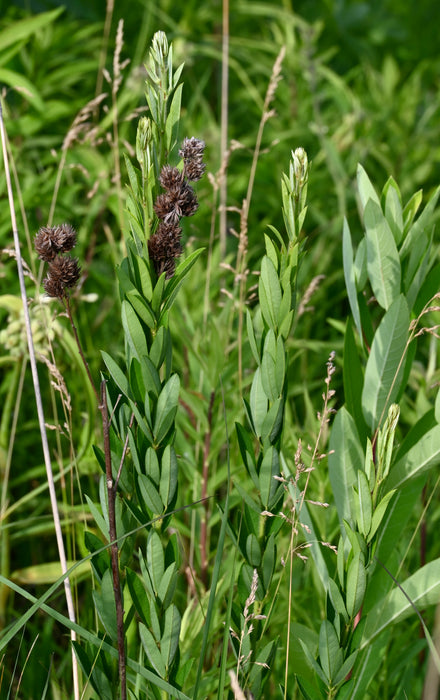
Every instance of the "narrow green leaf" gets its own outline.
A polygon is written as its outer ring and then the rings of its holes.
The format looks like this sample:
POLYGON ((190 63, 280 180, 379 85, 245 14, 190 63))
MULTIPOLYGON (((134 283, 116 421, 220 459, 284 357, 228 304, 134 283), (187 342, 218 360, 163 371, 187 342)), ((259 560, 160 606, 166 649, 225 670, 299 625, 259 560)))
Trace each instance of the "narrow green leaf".
POLYGON ((366 647, 384 630, 391 625, 415 613, 414 605, 418 611, 432 605, 437 605, 440 598, 440 559, 438 558, 422 567, 405 581, 401 585, 406 595, 396 586, 386 597, 378 602, 368 613, 362 639, 361 649, 366 647))
POLYGON ((368 534, 367 542, 371 541, 379 527, 384 517, 389 503, 391 499, 395 492, 395 490, 390 490, 379 503, 375 509, 373 513, 371 522, 371 526, 370 530, 368 534))
POLYGON ((268 409, 268 400, 262 384, 260 368, 257 368, 254 374, 250 394, 250 408, 253 426, 257 436, 261 436, 261 428, 268 409))
POLYGON ((319 635, 319 658, 322 669, 326 677, 328 683, 330 684, 338 672, 342 665, 343 661, 343 652, 339 645, 339 641, 333 624, 328 620, 323 620, 321 624, 319 635))
POLYGON ((300 644, 306 657, 306 659, 310 667, 317 675, 322 681, 326 685, 328 685, 328 679, 326 675, 320 665, 316 660, 306 644, 302 639, 298 639, 300 644))
POLYGON ((284 410, 285 402, 283 397, 276 399, 270 407, 265 417, 261 426, 261 432, 260 436, 263 443, 269 442, 269 444, 274 444, 279 437, 282 429, 284 417, 284 410))
POLYGON ((262 584, 265 591, 267 591, 269 587, 274 571, 276 559, 276 549, 275 535, 272 533, 266 542, 261 564, 262 576, 262 584))
POLYGON ((164 630, 161 642, 161 655, 167 670, 167 673, 174 659, 178 647, 181 622, 181 616, 176 606, 172 604, 165 610, 164 625, 164 630))
POLYGON ((169 281, 166 288, 166 298, 163 306, 162 315, 170 309, 185 278, 197 260, 204 251, 204 248, 200 248, 192 253, 177 266, 174 276, 169 281))
POLYGON ((384 316, 375 334, 365 372, 364 385, 362 396, 362 407, 365 418, 373 432, 385 418, 389 407, 394 401, 399 391, 405 365, 404 358, 409 332, 409 312, 404 296, 400 295, 393 303, 384 316))
POLYGON ((401 261, 406 257, 419 237, 427 227, 430 231, 432 228, 432 219, 440 193, 440 187, 438 187, 433 194, 418 219, 410 227, 400 250, 401 261))
POLYGON ((366 574, 363 554, 359 552, 353 555, 353 558, 348 568, 347 577, 346 602, 347 611, 350 617, 353 618, 359 610, 364 599, 366 588, 366 574))
POLYGON ((163 608, 167 608, 172 602, 177 584, 177 576, 176 563, 172 562, 165 571, 160 583, 157 596, 163 608))
POLYGON ((364 215, 364 222, 366 230, 367 262, 368 274, 373 291, 379 304, 386 310, 391 306, 400 293, 401 275, 400 259, 392 232, 378 204, 370 200, 366 205, 364 215))
POLYGON ((164 507, 158 491, 154 483, 147 475, 139 474, 136 478, 136 483, 140 500, 148 510, 156 516, 162 514, 164 511, 164 507))
POLYGON ((414 446, 391 468, 389 476, 385 483, 387 490, 399 488, 408 481, 421 475, 440 463, 440 425, 437 425, 422 436, 414 446))
POLYGON ((150 530, 148 537, 146 551, 146 563, 148 570, 148 572, 154 586, 154 591, 156 596, 164 573, 165 566, 164 563, 164 553, 159 534, 154 530, 150 530))
POLYGON ((162 501, 167 508, 175 496, 177 488, 178 468, 176 454, 173 445, 167 445, 163 453, 161 461, 161 471, 159 487, 159 491, 162 501))
POLYGON ((35 32, 49 24, 53 23, 60 14, 65 11, 65 7, 63 6, 51 11, 41 13, 19 20, 13 21, 0 32, 0 50, 2 51, 6 48, 11 45, 27 39, 35 32))
POLYGON ((350 232, 346 219, 344 217, 343 232, 343 265, 346 288, 352 314, 361 342, 363 342, 362 328, 358 301, 354 266, 353 263, 353 250, 350 232))
POLYGON ((249 564, 254 568, 260 567, 261 562, 261 549, 257 537, 251 532, 246 539, 246 556, 249 564))
POLYGON ((362 394, 363 382, 363 371, 359 355, 359 351, 354 337, 352 319, 348 318, 346 326, 344 340, 343 367, 343 377, 345 404, 347 410, 353 418, 360 437, 365 439, 367 434, 367 430, 359 398, 362 394))
POLYGON ((141 622, 139 624, 139 633, 143 647, 148 659, 152 666, 162 679, 166 677, 166 668, 161 653, 153 636, 147 627, 141 622))
POLYGON ((329 593, 332 604, 336 612, 341 615, 346 625, 349 621, 349 616, 341 593, 339 588, 334 580, 331 577, 328 582, 329 588, 329 593))
POLYGON ((121 391, 124 396, 131 398, 133 397, 129 384, 128 380, 124 373, 110 355, 104 351, 100 351, 104 361, 104 362, 111 377, 115 383, 121 391))
POLYGON ((401 242, 404 232, 404 227, 402 205, 400 191, 398 186, 394 179, 390 177, 385 185, 383 192, 384 202, 382 202, 384 210, 385 216, 393 234, 394 239, 397 246, 401 242))
POLYGON ((148 623, 149 613, 149 608, 148 599, 146 595, 145 587, 143 585, 138 574, 126 566, 125 573, 130 596, 136 611, 139 616, 141 621, 146 625, 148 623))
POLYGON ((156 441, 158 445, 165 436, 173 423, 177 409, 180 387, 180 380, 178 374, 173 374, 163 388, 159 396, 157 403, 156 415, 154 425, 154 432, 156 441))
POLYGON ((178 138, 178 134, 180 118, 181 104, 181 100, 183 84, 180 84, 175 91, 170 105, 165 127, 166 141, 166 148, 169 153, 172 150, 178 138))
POLYGON ((267 324, 273 331, 277 331, 276 325, 279 314, 279 310, 282 296, 280 284, 278 277, 277 272, 273 263, 267 256, 264 256, 261 265, 261 273, 259 283, 259 296, 261 311, 264 319, 267 324))
POLYGON ((263 458, 259 474, 260 492, 261 501, 265 510, 270 510, 274 503, 274 496, 278 489, 279 483, 274 477, 279 475, 279 456, 278 452, 274 447, 270 446, 265 452, 263 458))
POLYGON ((148 347, 145 336, 145 333, 140 321, 135 311, 129 302, 125 300, 122 302, 121 313, 122 323, 126 339, 130 347, 132 353, 139 361, 143 355, 148 355, 148 347))
POLYGON ((337 685, 346 679, 351 671, 358 656, 359 651, 355 650, 352 654, 349 655, 342 665, 339 671, 335 676, 333 680, 334 685, 337 685))
POLYGON ((104 572, 101 583, 101 587, 99 591, 92 591, 92 594, 96 610, 107 634, 113 642, 117 640, 116 610, 113 586, 112 574, 110 570, 104 572))
POLYGON ((366 172, 362 166, 358 163, 357 170, 357 186, 361 202, 362 212, 364 212, 366 206, 368 201, 371 200, 380 206, 380 201, 378 196, 366 172))
POLYGON ((357 485, 357 501, 358 505, 357 510, 357 519, 359 532, 365 537, 369 532, 371 527, 372 511, 372 500, 368 481, 365 472, 360 469, 357 473, 358 482, 357 485))
POLYGON ((260 359, 259 352, 257 346, 254 328, 253 326, 252 317, 248 309, 246 307, 246 311, 247 333, 249 342, 252 353, 253 356, 257 365, 261 364, 260 363, 260 359))
POLYGON ((363 466, 364 456, 353 418, 343 406, 338 412, 334 421, 330 437, 328 464, 330 481, 339 517, 340 523, 345 519, 354 524, 353 486, 357 483, 357 471, 363 466))
POLYGON ((150 328, 154 328, 156 324, 156 320, 154 316, 153 312, 151 308, 144 298, 140 295, 138 291, 134 289, 126 293, 126 297, 130 304, 136 312, 140 319, 150 328))

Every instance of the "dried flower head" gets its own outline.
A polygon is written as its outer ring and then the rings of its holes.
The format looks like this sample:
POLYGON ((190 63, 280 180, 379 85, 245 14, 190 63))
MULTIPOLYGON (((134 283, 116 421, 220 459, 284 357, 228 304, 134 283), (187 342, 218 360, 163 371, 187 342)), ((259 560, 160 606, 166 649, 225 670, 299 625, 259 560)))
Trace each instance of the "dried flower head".
POLYGON ((184 159, 184 174, 189 181, 196 181, 200 180, 204 173, 207 166, 203 162, 205 143, 201 140, 194 137, 189 138, 185 138, 179 151, 179 155, 184 159))
POLYGON ((181 255, 182 249, 180 241, 182 231, 179 225, 173 222, 161 222, 155 234, 149 239, 148 244, 149 255, 154 264, 156 272, 159 277, 165 271, 168 280, 173 275, 175 267, 175 259, 181 255))
POLYGON ((60 298, 65 297, 68 289, 74 287, 78 280, 80 275, 80 267, 77 259, 71 257, 66 255, 57 255, 50 264, 47 276, 43 282, 44 289, 49 296, 60 298))
POLYGON ((41 227, 34 240, 34 246, 41 260, 47 262, 51 262, 60 253, 64 253, 70 251, 75 247, 77 239, 77 234, 74 228, 68 224, 65 223, 60 225, 52 227, 41 227))
POLYGON ((177 168, 166 165, 162 168, 159 180, 161 187, 167 190, 175 190, 179 191, 182 185, 183 177, 182 173, 177 168))

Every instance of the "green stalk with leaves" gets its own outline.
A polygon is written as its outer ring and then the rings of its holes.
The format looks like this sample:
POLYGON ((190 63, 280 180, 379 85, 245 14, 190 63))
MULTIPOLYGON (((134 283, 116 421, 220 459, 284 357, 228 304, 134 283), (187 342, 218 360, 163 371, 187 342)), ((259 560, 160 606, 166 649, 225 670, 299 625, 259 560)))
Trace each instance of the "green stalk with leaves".
MULTIPOLYGON (((298 673, 298 682, 304 698, 365 698, 371 683, 378 671, 394 625, 407 616, 437 602, 440 591, 440 558, 433 560, 402 581, 400 574, 403 563, 396 558, 396 543, 421 495, 430 473, 440 462, 439 393, 434 405, 412 425, 402 439, 399 433, 400 414, 405 408, 407 387, 417 350, 418 339, 425 334, 438 334, 431 315, 440 309, 436 301, 440 284, 440 266, 434 262, 432 218, 440 191, 436 190, 419 217, 415 218, 421 202, 421 193, 416 193, 404 207, 399 189, 392 177, 387 181, 380 199, 363 168, 358 166, 358 189, 364 234, 354 257, 351 235, 346 221, 343 230, 343 254, 345 281, 352 315, 346 324, 344 348, 344 382, 345 404, 337 413, 331 432, 328 462, 330 479, 339 520, 340 533, 336 562, 314 557, 326 595, 326 617, 322 622, 314 646, 300 638, 308 663, 314 674, 314 681, 302 671, 298 673)), ((439 657, 434 649, 434 659, 440 669, 439 657)), ((428 632, 427 643, 433 648, 428 632)), ((310 530, 310 540, 316 535, 310 530)))
POLYGON ((260 697, 278 644, 277 638, 266 644, 264 632, 271 621, 263 621, 273 604, 269 594, 277 559, 277 536, 284 522, 279 515, 286 494, 281 474, 281 445, 287 387, 287 365, 286 341, 291 330, 294 317, 299 258, 304 242, 303 226, 306 213, 308 165, 306 152, 300 148, 292 153, 289 174, 282 177, 283 218, 287 235, 286 238, 271 226, 273 237, 265 236, 266 253, 262 260, 258 289, 259 305, 253 314, 247 310, 247 334, 253 358, 257 366, 251 385, 249 400, 244 400, 247 426, 235 423, 242 459, 255 490, 252 495, 237 485, 243 504, 243 516, 239 528, 238 545, 243 561, 239 576, 239 597, 244 609, 243 613, 235 606, 233 643, 237 658, 237 677, 241 687, 249 689, 254 697, 260 697))

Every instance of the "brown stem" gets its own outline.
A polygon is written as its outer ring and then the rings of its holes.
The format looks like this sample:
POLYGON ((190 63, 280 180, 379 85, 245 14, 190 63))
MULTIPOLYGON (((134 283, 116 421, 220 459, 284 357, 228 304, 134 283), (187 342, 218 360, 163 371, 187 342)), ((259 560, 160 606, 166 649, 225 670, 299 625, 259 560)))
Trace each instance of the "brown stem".
POLYGON ((208 429, 205 435, 203 457, 202 483, 201 498, 204 504, 204 513, 202 518, 201 527, 200 547, 201 553, 201 578, 205 585, 207 584, 208 554, 207 556, 207 526, 209 515, 209 500, 207 497, 207 490, 209 466, 209 454, 212 432, 211 428, 212 424, 212 419, 213 407, 215 396, 215 391, 211 391, 208 413, 208 429))
POLYGON ((106 392, 106 382, 103 380, 100 387, 101 399, 99 407, 102 417, 105 461, 108 498, 109 532, 111 544, 111 558, 113 581, 113 587, 116 610, 118 645, 119 672, 121 696, 121 700, 126 700, 126 669, 124 635, 124 613, 122 601, 119 571, 119 562, 115 514, 116 486, 113 482, 111 459, 110 440, 110 423, 108 415, 106 392))

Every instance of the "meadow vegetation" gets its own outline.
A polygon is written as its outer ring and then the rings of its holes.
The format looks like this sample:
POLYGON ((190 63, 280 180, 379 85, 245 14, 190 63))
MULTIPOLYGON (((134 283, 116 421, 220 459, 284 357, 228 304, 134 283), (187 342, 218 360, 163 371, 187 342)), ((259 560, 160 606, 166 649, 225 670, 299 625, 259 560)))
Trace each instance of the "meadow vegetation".
POLYGON ((25 10, 10 3, 0 26, 0 72, 2 118, 0 314, 0 698, 63 698, 297 699, 437 698, 440 686, 440 554, 438 549, 440 434, 439 350, 440 268, 437 226, 440 177, 439 66, 432 1, 409 8, 391 0, 374 9, 353 0, 335 3, 239 2, 227 12, 227 3, 134 3, 103 8, 77 0, 66 8, 25 10))

